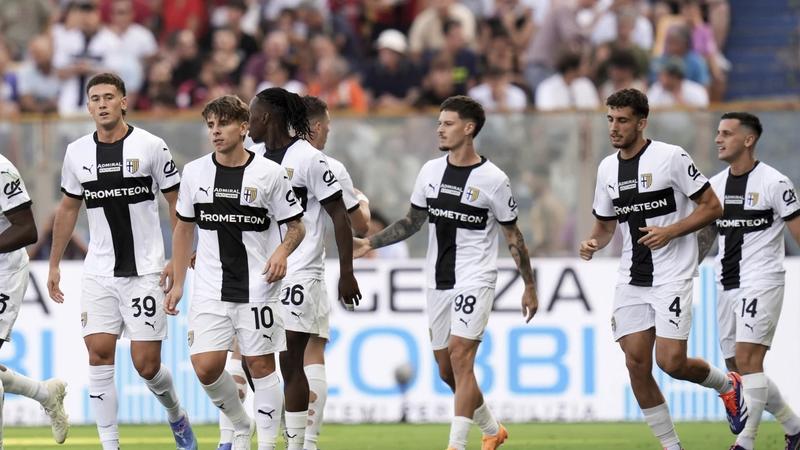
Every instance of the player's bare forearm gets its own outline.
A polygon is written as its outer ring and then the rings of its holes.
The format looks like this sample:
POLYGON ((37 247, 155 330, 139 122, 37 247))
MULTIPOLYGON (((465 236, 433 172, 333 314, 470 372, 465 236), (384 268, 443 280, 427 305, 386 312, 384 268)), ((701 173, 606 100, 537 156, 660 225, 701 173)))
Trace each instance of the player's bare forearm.
POLYGON ((334 233, 339 257, 340 273, 352 273, 353 269, 352 261, 353 259, 353 243, 352 230, 349 217, 343 202, 341 198, 325 203, 324 206, 332 221, 334 226, 334 233))
POLYGON ((55 213, 53 228, 53 232, 51 250, 49 261, 50 267, 56 267, 59 265, 66 247, 70 240, 74 231, 81 204, 81 200, 64 195, 55 213))
POLYGON ((353 235, 360 237, 365 236, 368 231, 370 218, 371 214, 370 213, 368 203, 361 201, 359 204, 358 208, 349 213, 349 216, 351 223, 353 235))
POLYGON ((176 212, 176 206, 179 193, 178 188, 171 191, 163 194, 168 204, 169 214, 170 219, 171 223, 171 229, 174 231, 177 224, 178 220, 176 212))
POLYGON ((796 243, 800 245, 800 216, 798 216, 786 222, 786 225, 794 239, 796 243))
POLYGON ((297 248, 304 238, 305 234, 305 228, 301 219, 298 218, 286 223, 287 229, 283 240, 280 246, 284 250, 287 257, 297 248))
POLYGON ((0 234, 0 253, 7 253, 19 249, 36 242, 38 238, 35 222, 30 208, 26 208, 5 216, 11 225, 0 234))
POLYGON ((191 247, 194 239, 194 230, 195 224, 191 222, 186 222, 179 219, 173 231, 172 256, 173 272, 174 280, 173 285, 178 286, 183 286, 186 274, 190 261, 192 251, 191 247))
POLYGON ((589 238, 597 241, 597 250, 603 249, 612 240, 616 227, 617 220, 603 220, 595 219, 589 238))
POLYGON ((410 207, 406 217, 393 223, 380 232, 368 238, 371 248, 375 249, 393 244, 404 240, 416 233, 420 229, 427 219, 427 210, 410 207))
POLYGON ((702 262, 717 240, 717 236, 718 232, 716 226, 712 223, 697 232, 698 252, 698 261, 702 262))
POLYGON ((670 226, 674 237, 678 237, 683 236, 701 229, 712 223, 723 215, 723 209, 713 189, 707 188, 696 201, 697 207, 689 216, 670 226))
POLYGON ((533 287, 534 283, 533 273, 528 250, 521 232, 516 224, 510 225, 503 225, 502 229, 508 244, 509 250, 514 260, 526 287, 533 287))

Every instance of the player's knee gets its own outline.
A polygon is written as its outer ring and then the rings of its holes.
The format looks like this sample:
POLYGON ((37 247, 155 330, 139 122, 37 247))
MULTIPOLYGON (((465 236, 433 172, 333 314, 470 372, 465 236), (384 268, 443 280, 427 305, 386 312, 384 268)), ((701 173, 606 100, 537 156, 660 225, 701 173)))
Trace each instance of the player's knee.
POLYGON ((144 361, 134 365, 141 378, 142 377, 147 380, 151 380, 156 376, 160 369, 160 362, 144 361))
POLYGON ((652 366, 651 362, 648 358, 640 357, 636 355, 626 355, 626 366, 628 371, 631 376, 641 376, 646 375, 651 373, 652 366))
POLYGON ((746 353, 738 353, 735 357, 735 370, 742 374, 747 374, 763 372, 763 363, 757 355, 746 353))
POLYGON ((93 366, 108 365, 113 365, 114 361, 115 351, 106 351, 102 349, 95 349, 89 351, 89 364, 93 366))
POLYGON ((262 378, 271 374, 274 369, 272 369, 264 358, 259 358, 254 357, 250 358, 247 358, 246 363, 248 367, 250 373, 253 378, 262 378))
POLYGON ((682 379, 685 367, 686 367, 686 356, 675 354, 668 354, 666 355, 657 355, 657 363, 660 369, 673 378, 682 379))

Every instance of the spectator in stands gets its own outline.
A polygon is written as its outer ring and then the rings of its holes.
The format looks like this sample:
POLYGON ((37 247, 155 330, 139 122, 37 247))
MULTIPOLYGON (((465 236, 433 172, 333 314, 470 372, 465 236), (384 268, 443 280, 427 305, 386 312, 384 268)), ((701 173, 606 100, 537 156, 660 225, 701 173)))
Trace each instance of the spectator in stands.
POLYGON ((343 56, 351 65, 360 61, 364 56, 359 45, 358 37, 348 21, 340 14, 332 12, 326 17, 321 9, 315 2, 308 0, 300 3, 297 10, 298 25, 303 27, 307 30, 307 34, 309 38, 319 35, 329 35, 337 50, 339 55, 343 56))
POLYGON ((293 68, 288 62, 281 60, 269 60, 266 65, 262 83, 261 81, 255 90, 256 94, 265 89, 273 87, 280 87, 290 92, 295 93, 301 96, 305 95, 306 87, 303 83, 291 77, 293 68))
POLYGON ((511 74, 507 69, 500 67, 489 67, 483 78, 484 82, 474 87, 468 91, 468 95, 481 103, 487 112, 519 112, 524 111, 527 105, 527 96, 523 89, 511 83, 511 74))
POLYGON ((31 113, 56 113, 59 94, 61 87, 61 81, 58 77, 52 63, 53 55, 53 45, 52 38, 44 33, 33 38, 28 45, 28 55, 18 72, 20 104, 20 111, 31 113))
POLYGON ((658 81, 652 85, 647 93, 648 100, 651 107, 673 107, 678 106, 699 108, 708 106, 709 102, 708 94, 705 88, 700 84, 686 78, 684 73, 685 68, 682 60, 678 58, 673 58, 664 63, 658 76, 658 81))
POLYGON ((17 86, 17 73, 11 70, 12 61, 10 50, 4 42, 0 40, 0 117, 5 118, 15 115, 19 112, 19 104, 18 106, 19 96, 17 86))
POLYGON ((282 31, 272 31, 263 39, 262 44, 261 51, 255 54, 247 61, 241 77, 240 90, 242 96, 246 99, 250 99, 257 93, 256 89, 257 85, 263 81, 266 65, 268 61, 290 61, 292 52, 287 34, 282 31))
POLYGON ((172 81, 172 66, 169 60, 165 58, 157 58, 150 66, 145 86, 140 95, 135 108, 147 111, 154 115, 163 115, 176 108, 176 102, 177 90, 172 81))
POLYGON ((636 89, 642 92, 646 92, 647 88, 647 84, 642 78, 642 73, 632 52, 627 49, 613 50, 610 56, 604 65, 605 77, 606 81, 600 86, 600 99, 602 101, 615 92, 622 89, 631 88, 636 89))
POLYGON ((420 75, 417 67, 406 58, 407 45, 405 37, 402 33, 396 30, 384 30, 377 39, 376 45, 378 53, 378 59, 365 70, 363 86, 367 93, 370 100, 370 106, 375 109, 411 107, 419 93, 420 75))
POLYGON ((340 57, 327 57, 317 62, 317 69, 316 80, 309 84, 308 94, 319 98, 328 104, 330 110, 343 109, 365 114, 368 110, 368 99, 364 90, 355 78, 348 76, 348 69, 346 61, 340 57))
POLYGON ((649 74, 650 68, 650 61, 649 52, 635 43, 633 36, 636 22, 639 16, 636 10, 629 8, 623 8, 616 15, 616 40, 605 43, 595 47, 593 69, 594 67, 594 76, 596 84, 603 84, 606 80, 606 76, 608 60, 614 52, 623 52, 630 53, 634 58, 637 68, 637 72, 642 76, 649 74))
POLYGON ((176 103, 179 108, 184 109, 202 107, 207 101, 220 96, 229 94, 233 92, 233 88, 221 67, 211 59, 203 60, 200 73, 194 78, 187 80, 179 86, 176 98, 176 103))
POLYGON ((692 49, 705 59, 711 76, 711 82, 709 88, 711 100, 722 101, 727 83, 727 71, 731 69, 731 64, 720 51, 715 40, 711 25, 704 20, 701 6, 698 0, 687 0, 681 7, 681 12, 691 29, 692 35, 692 49))
POLYGON ((535 34, 523 57, 525 64, 525 78, 530 89, 535 90, 540 83, 555 72, 555 64, 559 52, 568 50, 580 52, 587 41, 588 34, 592 30, 583 28, 578 24, 577 17, 578 11, 594 7, 596 0, 578 0, 575 5, 559 4, 552 6, 546 19, 541 27, 535 34))
POLYGON ((202 62, 196 38, 194 34, 191 30, 183 30, 173 35, 172 56, 173 60, 172 79, 173 86, 177 88, 186 81, 194 78, 200 71, 202 62))
POLYGON ((444 23, 445 42, 443 48, 438 51, 432 51, 426 52, 425 64, 426 66, 440 55, 445 55, 452 60, 454 65, 453 72, 454 81, 458 86, 460 90, 465 90, 473 85, 478 73, 479 58, 475 51, 468 47, 464 38, 463 27, 460 22, 453 20, 449 20, 444 23))
POLYGON ((220 19, 212 31, 206 35, 206 39, 201 42, 201 47, 205 50, 213 50, 213 37, 217 29, 224 28, 228 30, 234 34, 237 45, 237 51, 245 61, 255 54, 259 51, 259 45, 256 39, 250 34, 244 31, 242 27, 243 18, 249 8, 244 0, 226 0, 223 5, 218 7, 220 19))
POLYGON ((559 58, 556 65, 557 73, 542 81, 535 91, 535 106, 537 110, 547 111, 567 109, 596 109, 600 104, 597 91, 593 83, 581 74, 581 56, 573 52, 565 52, 559 58))
POLYGON ((684 69, 684 74, 685 78, 700 84, 704 86, 708 86, 710 82, 710 76, 708 67, 703 57, 693 50, 691 46, 691 33, 688 27, 682 26, 676 26, 669 29, 666 37, 663 55, 653 61, 651 65, 651 76, 654 81, 662 71, 663 66, 673 58, 678 58, 682 60, 684 69))
POLYGON ((593 28, 592 33, 590 38, 593 45, 600 45, 617 40, 619 27, 618 22, 621 15, 627 16, 625 20, 631 20, 632 26, 630 35, 632 43, 645 50, 650 50, 653 45, 654 35, 653 27, 649 19, 642 14, 638 4, 640 0, 614 0, 610 8, 599 16, 593 28))
POLYGON ((205 34, 208 27, 208 19, 207 12, 204 0, 170 0, 166 1, 161 1, 161 38, 162 40, 181 30, 189 30, 194 34, 195 38, 199 38, 205 34))
POLYGON ((53 11, 58 11, 49 0, 3 0, 0 4, 0 37, 7 44, 12 60, 21 60, 28 43, 33 37, 46 31, 53 20, 53 11))
POLYGON ((452 96, 458 95, 462 95, 466 93, 462 84, 457 82, 457 76, 458 70, 454 65, 452 60, 448 54, 442 53, 431 62, 429 70, 422 83, 422 91, 414 106, 421 109, 439 107, 443 101, 452 96))
MULTIPOLYGON (((54 41, 54 54, 53 63, 63 83, 60 94, 58 108, 60 114, 85 114, 86 102, 85 86, 91 76, 102 71, 125 72, 130 68, 130 60, 121 51, 122 44, 118 36, 102 26, 98 9, 93 0, 76 0, 68 7, 73 11, 76 28, 64 29, 54 41)), ((126 82, 129 72, 120 74, 126 82)))
POLYGON ((467 7, 453 0, 431 0, 430 6, 417 15, 413 22, 409 31, 409 45, 412 58, 418 60, 426 50, 437 50, 443 47, 445 39, 443 29, 443 23, 451 19, 460 22, 463 27, 463 35, 468 46, 474 46, 476 42, 476 21, 474 15, 467 7))
POLYGON ((495 0, 495 10, 493 15, 488 21, 496 21, 498 26, 502 27, 510 37, 515 51, 520 53, 527 48, 534 34, 535 28, 533 9, 530 4, 525 3, 521 0, 495 0))
POLYGON ((158 51, 158 45, 152 32, 143 26, 134 22, 134 6, 132 0, 113 0, 111 5, 109 30, 117 36, 121 42, 120 50, 121 54, 116 56, 129 59, 130 73, 125 82, 130 104, 136 104, 136 97, 144 84, 145 74, 150 62, 155 56, 158 51))
POLYGON ((212 36, 212 49, 210 55, 211 60, 217 65, 217 71, 223 75, 233 85, 238 86, 246 60, 243 51, 239 49, 237 36, 233 30, 226 27, 215 29, 212 36))

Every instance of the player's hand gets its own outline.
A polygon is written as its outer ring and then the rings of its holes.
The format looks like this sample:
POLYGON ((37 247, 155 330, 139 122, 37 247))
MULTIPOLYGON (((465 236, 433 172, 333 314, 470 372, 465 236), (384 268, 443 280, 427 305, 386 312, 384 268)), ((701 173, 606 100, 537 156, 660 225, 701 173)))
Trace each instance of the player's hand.
POLYGON ((51 299, 57 303, 64 303, 64 295, 59 286, 60 282, 60 267, 50 267, 47 283, 48 292, 51 299))
POLYGON ((358 284, 352 272, 346 273, 342 272, 340 275, 338 287, 339 291, 339 298, 340 300, 348 311, 354 311, 356 305, 357 307, 362 296, 358 284))
POLYGON ((659 249, 667 245, 674 237, 669 228, 667 227, 640 227, 639 230, 647 234, 638 240, 637 243, 644 245, 653 250, 659 249))
POLYGON ((581 258, 587 261, 592 259, 594 253, 599 250, 598 245, 596 239, 589 239, 581 242, 579 252, 581 258))
POLYGON ((193 252, 190 258, 189 267, 193 269, 195 268, 196 258, 196 252, 193 252))
POLYGON ((287 271, 287 255, 278 248, 269 259, 262 273, 266 278, 267 283, 274 283, 284 278, 287 271))
POLYGON ((181 299, 183 291, 183 286, 175 285, 167 294, 165 297, 163 307, 166 314, 171 315, 176 315, 180 312, 178 311, 177 306, 181 299))
POLYGON ((525 318, 525 322, 529 323, 538 310, 538 298, 534 286, 525 286, 522 298, 522 314, 525 318))
POLYGON ((366 238, 354 238, 353 245, 353 258, 356 259, 362 257, 372 250, 369 240, 366 238))
POLYGON ((165 265, 164 268, 160 274, 159 285, 165 293, 169 292, 173 286, 174 272, 173 265, 170 259, 165 265))

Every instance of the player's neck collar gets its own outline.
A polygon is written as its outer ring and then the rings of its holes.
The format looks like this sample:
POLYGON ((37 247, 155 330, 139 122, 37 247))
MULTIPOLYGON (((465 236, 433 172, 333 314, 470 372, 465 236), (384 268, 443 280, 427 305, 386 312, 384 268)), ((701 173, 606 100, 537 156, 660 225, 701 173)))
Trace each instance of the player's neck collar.
POLYGON ((449 154, 445 156, 447 163, 448 166, 454 169, 473 169, 483 164, 487 161, 486 157, 482 155, 478 155, 480 158, 480 162, 467 166, 461 166, 455 165, 450 162, 450 156, 449 154))
POLYGON ((628 162, 637 161, 646 150, 652 142, 650 139, 646 139, 644 146, 632 157, 627 159, 622 157, 622 150, 618 150, 617 155, 619 162, 624 163, 628 162))
POLYGON ((729 167, 728 172, 729 177, 734 178, 739 178, 748 176, 748 175, 754 171, 759 164, 760 162, 759 160, 755 160, 755 162, 752 168, 751 168, 745 172, 737 175, 732 173, 731 167, 729 167))
POLYGON ((245 148, 244 150, 248 153, 248 158, 246 162, 242 165, 238 166, 227 166, 222 164, 218 162, 216 156, 216 152, 212 153, 212 160, 216 167, 220 169, 227 170, 236 171, 243 170, 253 161, 255 154, 251 151, 245 148))
POLYGON ((128 127, 127 131, 123 137, 116 141, 112 142, 101 142, 99 139, 98 133, 96 130, 93 134, 93 139, 97 145, 112 146, 124 141, 127 137, 131 135, 134 129, 132 125, 126 123, 127 128, 128 127))

